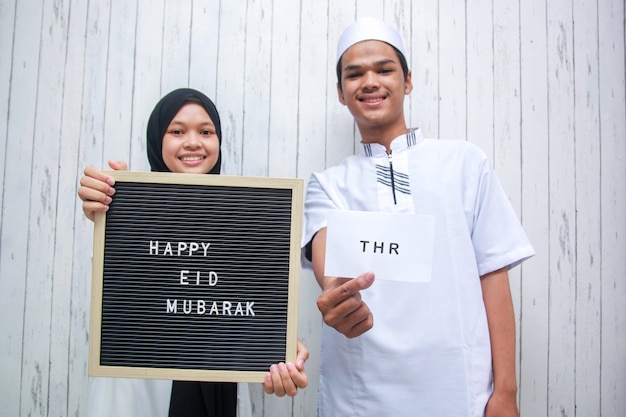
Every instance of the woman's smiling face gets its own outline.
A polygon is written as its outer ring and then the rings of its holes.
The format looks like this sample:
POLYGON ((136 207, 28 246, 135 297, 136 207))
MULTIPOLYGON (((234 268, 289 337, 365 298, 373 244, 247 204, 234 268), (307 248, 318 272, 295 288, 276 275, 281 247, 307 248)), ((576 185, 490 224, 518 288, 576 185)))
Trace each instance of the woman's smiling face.
POLYGON ((191 173, 204 174, 209 172, 216 163, 219 155, 219 139, 216 133, 215 125, 205 109, 199 102, 187 102, 178 111, 168 126, 162 142, 162 156, 166 166, 174 173, 191 173))

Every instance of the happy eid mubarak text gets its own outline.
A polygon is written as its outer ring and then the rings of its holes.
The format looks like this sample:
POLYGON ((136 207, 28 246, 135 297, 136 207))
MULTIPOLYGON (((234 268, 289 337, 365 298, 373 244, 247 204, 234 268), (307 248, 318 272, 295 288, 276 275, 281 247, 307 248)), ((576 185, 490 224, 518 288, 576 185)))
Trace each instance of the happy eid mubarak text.
MULTIPOLYGON (((217 316, 255 316, 253 301, 238 302, 224 301, 215 301, 176 299, 167 298, 165 307, 167 314, 191 314, 217 316)), ((162 242, 150 240, 149 247, 149 254, 154 256, 177 257, 208 257, 211 244, 207 242, 162 242)), ((181 286, 195 286, 206 285, 210 287, 216 287, 220 281, 218 275, 214 270, 204 274, 199 271, 193 271, 182 269, 177 279, 181 286)))

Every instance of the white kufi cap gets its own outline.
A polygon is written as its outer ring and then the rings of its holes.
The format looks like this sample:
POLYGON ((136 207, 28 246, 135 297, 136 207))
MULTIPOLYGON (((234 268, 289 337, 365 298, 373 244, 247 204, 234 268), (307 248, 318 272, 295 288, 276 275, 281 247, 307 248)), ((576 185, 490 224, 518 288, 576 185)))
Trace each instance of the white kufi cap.
POLYGON ((344 52, 353 45, 359 42, 367 40, 376 40, 385 42, 391 45, 400 51, 405 56, 403 43, 400 35, 396 29, 391 25, 383 21, 374 18, 364 17, 354 22, 345 29, 339 39, 337 50, 337 63, 340 60, 344 52))

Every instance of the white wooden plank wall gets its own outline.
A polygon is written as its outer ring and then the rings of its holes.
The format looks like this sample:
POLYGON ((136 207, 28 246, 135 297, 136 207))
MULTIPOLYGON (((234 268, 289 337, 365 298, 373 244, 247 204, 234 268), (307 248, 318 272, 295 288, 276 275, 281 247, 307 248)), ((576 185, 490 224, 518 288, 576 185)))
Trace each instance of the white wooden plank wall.
MULTIPOLYGON (((510 276, 518 321, 519 400, 522 416, 625 416, 626 402, 626 139, 624 2, 613 0, 490 1, 480 0, 442 0, 418 4, 409 0, 362 1, 302 0, 107 0, 0 0, 0 240, 0 392, 1 416, 87 416, 87 363, 92 225, 84 219, 75 191, 85 165, 105 166, 108 159, 128 160, 132 170, 147 170, 145 131, 147 116, 160 96, 176 87, 191 86, 213 97, 221 114, 224 138, 223 166, 225 174, 308 178, 310 173, 335 164, 354 151, 360 139, 348 112, 338 103, 335 85, 335 45, 341 29, 357 16, 378 15, 395 24, 403 34, 413 72, 414 90, 405 107, 412 126, 421 126, 429 137, 464 138, 477 144, 488 154, 538 253, 510 276)), ((252 417, 315 416, 321 319, 314 303, 319 290, 310 273, 302 274, 299 334, 313 354, 307 365, 311 386, 294 399, 266 396, 257 383, 249 387, 252 417)))

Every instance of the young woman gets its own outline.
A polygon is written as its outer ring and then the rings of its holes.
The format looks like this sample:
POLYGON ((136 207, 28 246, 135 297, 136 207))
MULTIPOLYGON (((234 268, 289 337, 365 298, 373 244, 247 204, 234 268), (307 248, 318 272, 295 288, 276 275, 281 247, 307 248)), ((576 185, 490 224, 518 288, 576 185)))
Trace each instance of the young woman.
MULTIPOLYGON (((221 144, 222 138, 219 114, 213 102, 199 91, 185 88, 175 90, 164 96, 156 105, 150 117, 147 128, 147 152, 151 170, 157 172, 196 173, 219 174, 221 166, 221 144)), ((110 407, 114 406, 128 415, 161 415, 159 404, 163 402, 164 381, 96 379, 90 387, 90 416, 101 415, 103 406, 109 409, 103 415, 121 415, 117 413, 111 413, 110 407), (139 395, 131 395, 125 388, 119 389, 114 388, 116 383, 133 391, 139 391, 139 395)), ((199 416, 214 417, 235 417, 237 402, 237 383, 218 383, 173 381, 169 405, 169 417, 199 416)), ((95 212, 106 212, 115 193, 114 180, 100 169, 90 166, 85 169, 78 192, 85 216, 93 221, 95 212)), ((308 357, 308 350, 298 341, 298 351, 296 363, 272 365, 263 383, 265 391, 280 396, 296 394, 298 389, 306 387, 308 380, 304 370, 304 363, 308 357)), ((127 163, 119 161, 109 161, 109 166, 115 170, 127 170, 127 163)))

